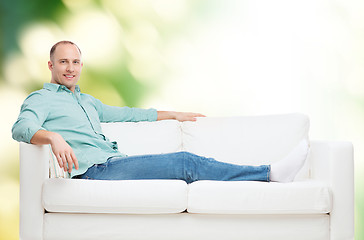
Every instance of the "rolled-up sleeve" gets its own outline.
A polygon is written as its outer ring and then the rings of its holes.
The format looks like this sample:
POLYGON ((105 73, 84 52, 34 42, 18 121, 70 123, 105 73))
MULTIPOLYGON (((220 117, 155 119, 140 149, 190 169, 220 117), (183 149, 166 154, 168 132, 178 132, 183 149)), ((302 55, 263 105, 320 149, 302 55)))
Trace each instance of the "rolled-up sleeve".
POLYGON ((99 100, 94 98, 95 103, 99 116, 101 122, 128 122, 151 121, 157 121, 157 110, 153 108, 147 109, 124 107, 111 106, 104 104, 99 100))
POLYGON ((13 139, 17 141, 29 143, 34 134, 39 130, 44 129, 42 126, 48 114, 48 108, 47 102, 44 98, 41 93, 34 92, 27 97, 21 107, 21 111, 17 120, 14 124, 12 128, 12 135, 13 139))

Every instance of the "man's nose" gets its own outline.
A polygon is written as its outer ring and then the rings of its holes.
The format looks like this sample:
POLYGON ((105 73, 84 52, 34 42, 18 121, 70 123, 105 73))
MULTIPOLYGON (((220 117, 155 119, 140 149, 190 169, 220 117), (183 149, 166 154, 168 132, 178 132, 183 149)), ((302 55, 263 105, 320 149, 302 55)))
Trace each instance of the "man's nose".
POLYGON ((73 64, 68 64, 67 69, 65 69, 69 72, 73 72, 74 71, 74 67, 73 64))

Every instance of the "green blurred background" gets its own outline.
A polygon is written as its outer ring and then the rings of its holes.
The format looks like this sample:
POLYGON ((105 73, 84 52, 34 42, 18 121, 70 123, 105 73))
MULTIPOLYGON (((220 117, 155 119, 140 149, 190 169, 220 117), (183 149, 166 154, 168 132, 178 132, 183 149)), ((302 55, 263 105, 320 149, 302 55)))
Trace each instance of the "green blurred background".
POLYGON ((58 40, 71 40, 78 44, 83 53, 84 67, 80 82, 81 89, 108 104, 146 108, 153 107, 162 110, 195 111, 211 116, 251 115, 301 112, 309 115, 311 122, 310 139, 345 140, 353 142, 355 151, 356 208, 356 239, 364 239, 364 231, 360 228, 364 223, 364 173, 363 169, 364 117, 364 2, 357 0, 336 0, 331 1, 317 0, 298 1, 282 0, 102 0, 1 0, 0 5, 0 108, 0 239, 18 239, 19 203, 18 143, 12 140, 10 130, 18 115, 21 103, 29 93, 42 87, 43 83, 51 80, 47 65, 49 48, 58 40))

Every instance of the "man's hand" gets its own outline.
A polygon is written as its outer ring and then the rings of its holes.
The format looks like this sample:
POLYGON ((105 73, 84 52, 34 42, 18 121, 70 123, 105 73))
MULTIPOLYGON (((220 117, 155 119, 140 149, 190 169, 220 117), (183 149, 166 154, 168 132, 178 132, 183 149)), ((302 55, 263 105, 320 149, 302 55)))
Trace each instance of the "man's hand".
POLYGON ((74 163, 76 169, 78 169, 78 161, 74 153, 72 148, 69 145, 62 137, 62 136, 56 133, 55 133, 50 144, 51 144, 52 150, 54 154, 57 159, 59 166, 64 169, 65 173, 67 170, 70 174, 74 163))
POLYGON ((73 151, 73 150, 60 134, 43 130, 38 130, 34 135, 31 140, 32 145, 33 144, 50 144, 52 148, 52 150, 57 160, 60 167, 64 169, 65 173, 67 170, 70 174, 74 163, 76 169, 78 169, 78 161, 73 151))
POLYGON ((207 116, 198 113, 184 112, 176 112, 175 115, 175 119, 181 122, 186 121, 196 121, 196 117, 205 117, 207 116))
POLYGON ((196 121, 196 117, 205 117, 207 116, 198 113, 186 112, 182 112, 164 111, 158 111, 158 116, 157 120, 175 119, 181 122, 186 121, 196 121))

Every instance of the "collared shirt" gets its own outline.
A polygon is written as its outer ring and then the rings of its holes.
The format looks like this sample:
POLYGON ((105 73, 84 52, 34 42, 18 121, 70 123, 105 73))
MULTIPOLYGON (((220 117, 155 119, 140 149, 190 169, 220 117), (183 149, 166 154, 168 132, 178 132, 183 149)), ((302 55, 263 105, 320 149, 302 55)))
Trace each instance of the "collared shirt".
POLYGON ((103 135, 100 122, 120 122, 157 121, 157 111, 154 109, 143 109, 124 107, 118 107, 106 105, 99 100, 87 94, 81 93, 79 86, 76 86, 74 93, 64 86, 51 83, 45 83, 43 89, 31 93, 25 100, 21 108, 19 116, 12 129, 13 138, 18 141, 29 143, 34 134, 40 129, 58 133, 63 137, 73 150, 77 158, 79 165, 78 171, 73 167, 71 177, 84 173, 92 165, 106 162, 108 158, 115 156, 127 156, 119 152, 116 142, 111 142, 103 135))

